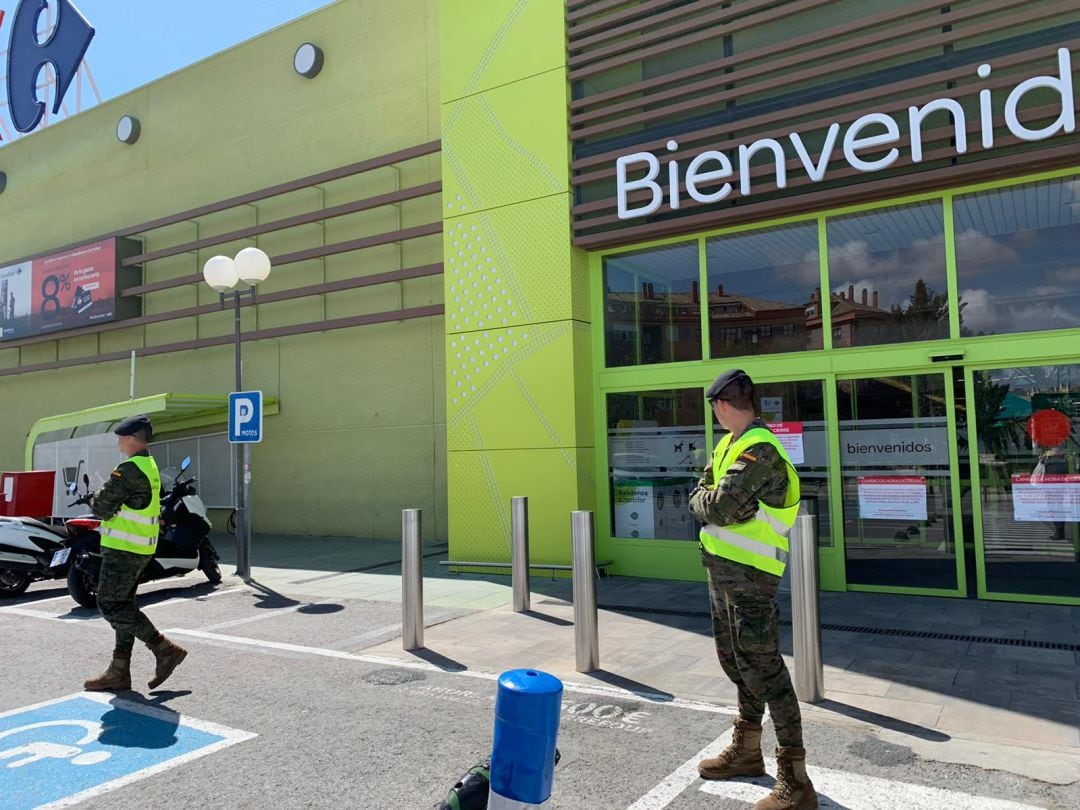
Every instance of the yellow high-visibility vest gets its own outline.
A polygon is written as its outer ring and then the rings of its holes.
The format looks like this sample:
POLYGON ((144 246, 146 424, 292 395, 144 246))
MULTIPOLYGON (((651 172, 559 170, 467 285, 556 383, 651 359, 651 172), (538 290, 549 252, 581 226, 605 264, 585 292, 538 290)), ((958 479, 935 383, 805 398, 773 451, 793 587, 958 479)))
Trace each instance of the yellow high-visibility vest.
POLYGON ((148 477, 151 489, 151 501, 144 509, 137 509, 124 505, 115 516, 102 522, 99 530, 101 535, 101 546, 143 555, 152 555, 155 551, 159 533, 160 489, 160 476, 155 460, 150 456, 133 456, 126 460, 133 463, 148 477))
POLYGON ((766 443, 775 447, 787 464, 788 491, 786 501, 790 506, 772 507, 758 500, 758 511, 752 519, 743 523, 721 526, 706 524, 699 533, 699 539, 703 547, 713 555, 752 567, 781 577, 785 569, 789 550, 788 536, 799 510, 800 494, 799 480, 786 452, 773 434, 765 428, 757 427, 747 431, 734 442, 730 433, 721 439, 713 454, 713 489, 722 480, 733 463, 753 445, 766 443))

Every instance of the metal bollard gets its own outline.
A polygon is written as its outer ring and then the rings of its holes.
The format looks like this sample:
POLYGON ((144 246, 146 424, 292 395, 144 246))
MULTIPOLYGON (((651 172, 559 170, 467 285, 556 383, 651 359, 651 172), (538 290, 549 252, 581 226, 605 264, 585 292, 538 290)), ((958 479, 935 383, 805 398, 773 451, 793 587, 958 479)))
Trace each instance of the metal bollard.
POLYGON ((528 497, 513 497, 511 503, 511 528, 513 611, 519 613, 530 611, 529 541, 528 530, 528 497))
POLYGON ((421 537, 421 509, 404 509, 402 513, 402 616, 403 630, 402 637, 403 649, 410 651, 423 648, 424 621, 423 616, 423 583, 421 537))
POLYGON ((819 597, 816 541, 813 515, 798 515, 789 537, 794 658, 795 671, 794 690, 799 700, 808 703, 820 703, 824 698, 823 671, 821 648, 821 631, 819 613, 819 597))
POLYGON ((499 677, 495 711, 494 737, 490 771, 490 790, 487 810, 525 810, 529 808, 547 808, 552 791, 563 684, 558 678, 539 670, 519 670, 506 671, 499 677))
POLYGON ((575 636, 576 670, 580 672, 589 672, 599 669, 597 609, 595 579, 594 516, 592 511, 573 511, 572 518, 573 566, 572 571, 575 636))

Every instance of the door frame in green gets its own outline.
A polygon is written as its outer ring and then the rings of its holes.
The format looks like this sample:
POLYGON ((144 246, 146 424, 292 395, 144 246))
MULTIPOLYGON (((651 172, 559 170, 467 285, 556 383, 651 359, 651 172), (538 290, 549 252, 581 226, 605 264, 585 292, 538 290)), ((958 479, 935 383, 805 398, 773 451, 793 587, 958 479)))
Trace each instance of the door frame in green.
MULTIPOLYGON (((951 366, 945 365, 906 367, 897 365, 875 373, 836 373, 832 389, 835 411, 838 415, 839 407, 836 383, 845 380, 871 379, 879 376, 900 377, 939 374, 944 381, 947 442, 950 471, 949 482, 951 522, 954 541, 954 559, 956 570, 956 587, 952 589, 864 584, 847 582, 846 573, 846 536, 843 529, 843 470, 841 460, 839 418, 832 423, 834 442, 831 458, 836 460, 830 467, 836 479, 829 488, 833 499, 832 508, 841 523, 838 531, 843 549, 839 564, 845 566, 844 577, 846 590, 866 592, 955 597, 962 598, 967 596, 966 566, 964 551, 963 515, 960 494, 960 483, 957 473, 959 466, 959 451, 957 439, 956 402, 951 366)), ((897 351, 905 353, 911 350, 906 348, 897 351)))
MULTIPOLYGON (((971 466, 972 508, 972 519, 975 538, 975 550, 977 597, 986 600, 1080 606, 1080 598, 1039 594, 997 592, 989 590, 987 580, 983 506, 981 496, 982 476, 978 458, 979 452, 979 426, 974 418, 969 423, 969 462, 971 466)), ((964 367, 965 384, 969 391, 974 391, 974 376, 976 372, 1015 367, 1034 366, 1073 365, 1077 356, 1063 357, 1060 353, 1023 357, 1021 351, 1002 351, 1010 356, 997 358, 992 362, 973 363, 964 367)))

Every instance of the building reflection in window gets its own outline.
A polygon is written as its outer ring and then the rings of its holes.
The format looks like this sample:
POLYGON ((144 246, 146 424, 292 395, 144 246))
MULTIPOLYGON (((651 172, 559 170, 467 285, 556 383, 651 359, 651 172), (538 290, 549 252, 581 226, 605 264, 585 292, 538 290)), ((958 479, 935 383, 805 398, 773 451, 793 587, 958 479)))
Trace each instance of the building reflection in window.
POLYGON ((1080 242, 1080 177, 1074 176, 956 197, 954 204, 957 262, 961 310, 961 332, 968 336, 1075 328, 1080 327, 1080 262, 1077 258, 1077 246, 1080 242))
POLYGON ((817 317, 816 329, 821 332, 820 315, 817 306, 820 272, 816 222, 811 222, 712 238, 706 242, 710 344, 711 357, 722 357, 798 351, 821 346, 820 337, 815 341, 808 326, 809 319, 817 317))
POLYGON ((862 346, 949 338, 949 324, 943 216, 941 201, 917 203, 827 219, 828 258, 834 347, 862 346))
POLYGON ((660 363, 701 359, 701 314, 698 294, 699 280, 698 242, 689 242, 653 249, 609 256, 604 259, 604 291, 606 363, 609 367, 660 363))
POLYGON ((704 421, 706 407, 702 388, 688 388, 607 394, 607 414, 612 533, 619 538, 641 539, 696 540, 699 527, 688 510, 688 499, 710 457, 706 441, 704 421))
POLYGON ((1055 597, 1080 597, 1080 393, 1080 365, 1058 365, 976 371, 973 378, 979 466, 983 548, 987 592, 1055 597))

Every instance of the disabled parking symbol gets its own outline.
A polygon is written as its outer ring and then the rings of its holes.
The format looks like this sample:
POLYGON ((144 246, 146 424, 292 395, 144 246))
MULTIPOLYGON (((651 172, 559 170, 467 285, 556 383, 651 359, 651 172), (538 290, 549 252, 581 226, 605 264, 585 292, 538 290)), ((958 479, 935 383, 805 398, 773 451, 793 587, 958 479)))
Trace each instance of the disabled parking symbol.
POLYGON ((78 802, 257 736, 251 733, 183 716, 159 705, 145 704, 106 695, 84 693, 0 714, 0 795, 5 809, 18 810, 78 802))

